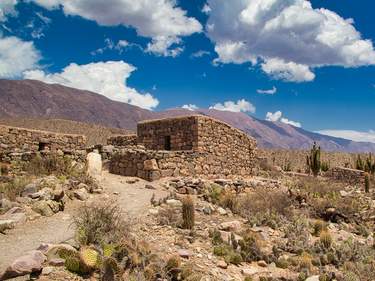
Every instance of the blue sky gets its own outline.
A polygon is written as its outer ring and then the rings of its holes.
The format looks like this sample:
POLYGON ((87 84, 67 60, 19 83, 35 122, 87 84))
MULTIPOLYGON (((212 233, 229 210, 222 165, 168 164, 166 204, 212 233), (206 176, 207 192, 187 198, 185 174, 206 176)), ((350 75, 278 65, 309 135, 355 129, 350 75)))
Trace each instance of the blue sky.
POLYGON ((73 4, 66 0, 0 0, 0 77, 14 79, 31 78, 95 91, 112 99, 126 102, 154 110, 191 105, 201 108, 212 107, 223 110, 241 111, 261 119, 289 123, 313 131, 325 130, 327 134, 342 136, 358 140, 375 141, 374 111, 375 107, 375 51, 372 43, 375 39, 375 27, 373 19, 375 1, 335 0, 261 0, 180 0, 176 3, 168 0, 116 1, 78 0, 73 4))

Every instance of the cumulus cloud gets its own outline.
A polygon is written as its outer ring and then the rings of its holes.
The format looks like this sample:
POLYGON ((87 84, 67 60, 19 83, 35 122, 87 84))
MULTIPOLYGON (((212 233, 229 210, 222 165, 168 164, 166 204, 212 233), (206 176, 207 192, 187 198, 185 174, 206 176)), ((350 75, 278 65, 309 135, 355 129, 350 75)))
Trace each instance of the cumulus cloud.
POLYGON ((106 62, 100 62, 83 65, 72 63, 65 68, 59 73, 46 73, 40 70, 36 70, 26 71, 23 78, 39 80, 48 83, 56 83, 67 86, 98 93, 112 100, 123 102, 138 106, 143 108, 150 109, 154 108, 159 104, 158 100, 148 93, 141 94, 134 89, 127 86, 126 83, 132 72, 136 70, 135 67, 122 61, 110 61, 106 62))
POLYGON ((38 50, 34 46, 33 42, 24 41, 17 37, 12 36, 8 37, 2 37, 0 33, 0 78, 17 78, 21 76, 24 71, 36 68, 38 67, 38 61, 40 60, 41 56, 38 50))
POLYGON ((215 50, 218 55, 217 63, 235 63, 240 64, 249 62, 254 65, 260 64, 263 71, 276 79, 296 82, 311 81, 316 77, 312 71, 315 67, 331 66, 355 67, 375 64, 375 51, 371 41, 362 39, 361 34, 355 29, 352 19, 344 19, 334 12, 323 8, 314 10, 310 1, 304 0, 208 0, 208 4, 211 9, 206 27, 208 36, 215 44, 215 50))
POLYGON ((266 116, 266 120, 268 121, 275 122, 281 122, 285 124, 292 125, 292 126, 300 128, 302 126, 300 122, 296 122, 288 119, 284 117, 282 117, 282 113, 281 111, 277 111, 273 113, 271 112, 267 112, 266 116))
POLYGON ((255 113, 256 109, 254 105, 244 99, 241 99, 236 102, 232 101, 227 101, 222 104, 223 103, 218 103, 208 108, 210 109, 214 109, 223 111, 240 112, 246 112, 255 113))
POLYGON ((257 92, 258 94, 273 95, 277 93, 277 89, 274 85, 272 89, 265 90, 263 89, 258 89, 257 92))
POLYGON ((15 9, 15 5, 16 5, 18 0, 1 0, 0 3, 0 22, 6 21, 8 15, 16 15, 17 13, 15 9))
POLYGON ((188 109, 186 110, 194 111, 198 109, 198 107, 194 104, 186 104, 181 107, 184 109, 188 109))
POLYGON ((185 11, 178 7, 175 0, 144 0, 140 1, 128 0, 109 0, 105 1, 99 0, 77 0, 73 1, 69 0, 28 0, 49 9, 56 9, 61 6, 66 15, 71 15, 80 16, 86 19, 96 21, 99 25, 108 26, 114 26, 121 25, 134 27, 138 35, 152 39, 151 43, 147 46, 147 51, 166 56, 176 56, 182 51, 181 47, 175 47, 171 50, 168 49, 173 45, 182 43, 181 37, 190 35, 194 33, 202 31, 202 27, 198 20, 187 16, 185 11))
POLYGON ((375 143, 375 132, 374 130, 370 130, 367 132, 351 130, 319 130, 321 131, 317 131, 317 133, 334 137, 342 138, 354 141, 361 142, 368 142, 375 143))

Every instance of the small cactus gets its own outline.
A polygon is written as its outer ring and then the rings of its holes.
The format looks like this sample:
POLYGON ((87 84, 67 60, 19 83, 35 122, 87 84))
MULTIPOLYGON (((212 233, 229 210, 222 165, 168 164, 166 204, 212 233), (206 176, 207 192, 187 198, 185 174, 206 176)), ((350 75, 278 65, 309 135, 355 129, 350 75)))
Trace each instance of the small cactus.
POLYGON ((333 242, 333 239, 331 235, 328 231, 322 231, 320 235, 320 242, 323 246, 324 248, 329 249, 331 246, 333 242))
POLYGON ((321 220, 316 220, 314 223, 313 227, 314 229, 313 235, 315 236, 319 236, 320 235, 322 231, 326 230, 327 226, 325 222, 321 220))
POLYGON ((103 264, 101 270, 101 281, 116 281, 120 280, 121 273, 122 271, 120 266, 117 261, 113 258, 109 257, 110 258, 106 258, 103 260, 103 264))
POLYGON ((65 265, 66 269, 70 271, 71 272, 76 273, 80 273, 81 271, 81 264, 79 258, 80 257, 74 256, 68 256, 65 260, 65 265))
POLYGON ((98 252, 94 249, 84 247, 86 248, 82 248, 80 252, 80 258, 82 262, 86 267, 90 269, 94 269, 99 263, 99 261, 100 257, 98 252))
POLYGON ((365 173, 365 192, 368 193, 370 192, 370 175, 369 173, 365 173))
POLYGON ((191 197, 189 196, 188 195, 182 202, 182 212, 183 224, 183 228, 188 229, 193 229, 195 220, 195 216, 194 203, 191 197))

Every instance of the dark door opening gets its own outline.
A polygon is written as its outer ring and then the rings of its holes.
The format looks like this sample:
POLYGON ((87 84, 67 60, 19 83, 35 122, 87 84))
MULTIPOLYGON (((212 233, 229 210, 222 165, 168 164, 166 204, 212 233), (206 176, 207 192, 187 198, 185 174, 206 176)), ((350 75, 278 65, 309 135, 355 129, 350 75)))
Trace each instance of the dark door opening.
POLYGON ((169 136, 165 136, 164 139, 164 149, 170 151, 171 149, 171 137, 169 136))
POLYGON ((47 145, 47 143, 41 142, 40 142, 38 146, 38 151, 44 151, 46 149, 47 145))

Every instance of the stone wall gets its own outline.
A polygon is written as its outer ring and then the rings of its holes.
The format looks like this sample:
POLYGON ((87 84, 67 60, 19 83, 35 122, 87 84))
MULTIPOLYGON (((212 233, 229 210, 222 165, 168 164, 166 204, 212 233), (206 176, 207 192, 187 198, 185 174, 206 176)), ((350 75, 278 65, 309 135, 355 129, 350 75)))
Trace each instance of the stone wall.
POLYGON ((138 143, 144 145, 147 149, 154 150, 169 150, 173 151, 186 150, 196 150, 198 143, 198 120, 197 116, 190 116, 186 117, 182 117, 162 119, 140 122, 137 127, 138 143))
POLYGON ((40 152, 57 152, 62 155, 64 154, 77 155, 84 157, 86 145, 86 136, 77 135, 59 134, 50 132, 33 130, 6 126, 0 126, 0 162, 9 162, 13 160, 19 160, 26 155, 31 155, 40 152))
POLYGON ((112 136, 107 139, 107 143, 108 145, 112 145, 116 147, 131 146, 137 145, 137 135, 133 134, 129 135, 118 135, 112 136))
POLYGON ((126 176, 130 176, 139 177, 149 181, 157 180, 163 177, 178 176, 198 176, 206 178, 234 178, 241 175, 244 176, 248 175, 247 170, 240 165, 229 168, 229 166, 224 168, 224 163, 218 161, 211 155, 205 152, 185 151, 162 151, 148 150, 141 146, 133 147, 123 148, 111 158, 109 165, 109 172, 115 174, 126 176))
POLYGON ((346 182, 347 183, 354 184, 364 184, 364 180, 365 172, 360 170, 353 169, 340 167, 335 167, 330 170, 330 171, 325 175, 330 177, 333 179, 346 182))
POLYGON ((198 143, 197 152, 206 152, 210 161, 217 162, 222 170, 224 174, 243 175, 248 175, 252 174, 255 164, 256 152, 257 154, 256 145, 256 140, 250 137, 246 133, 234 128, 227 124, 208 117, 198 117, 198 143))

